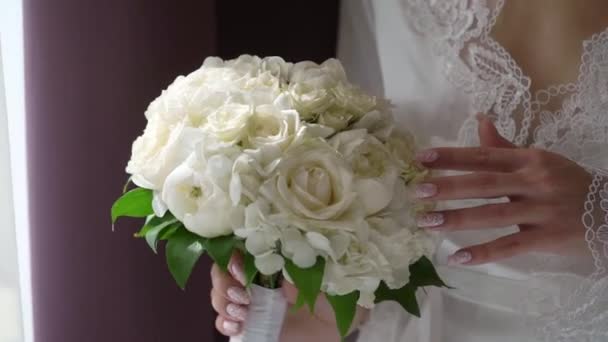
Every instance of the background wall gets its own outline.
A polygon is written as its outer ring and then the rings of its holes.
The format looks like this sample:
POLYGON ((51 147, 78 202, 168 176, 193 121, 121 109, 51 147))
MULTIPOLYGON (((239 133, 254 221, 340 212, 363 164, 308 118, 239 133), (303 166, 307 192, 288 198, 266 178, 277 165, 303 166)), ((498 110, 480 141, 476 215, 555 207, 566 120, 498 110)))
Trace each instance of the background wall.
POLYGON ((334 55, 335 35, 338 2, 323 0, 292 2, 269 1, 137 0, 24 0, 26 72, 26 93, 33 280, 35 342, 131 342, 208 341, 219 340, 213 329, 214 316, 209 305, 208 261, 201 262, 194 273, 186 293, 178 289, 166 268, 163 256, 155 256, 144 243, 131 237, 137 228, 137 221, 121 221, 112 234, 109 219, 109 209, 125 181, 124 167, 129 157, 131 141, 143 130, 145 123, 143 113, 148 104, 177 76, 198 68, 207 55, 232 57, 242 53, 283 56, 290 60, 312 59, 319 61, 334 55))

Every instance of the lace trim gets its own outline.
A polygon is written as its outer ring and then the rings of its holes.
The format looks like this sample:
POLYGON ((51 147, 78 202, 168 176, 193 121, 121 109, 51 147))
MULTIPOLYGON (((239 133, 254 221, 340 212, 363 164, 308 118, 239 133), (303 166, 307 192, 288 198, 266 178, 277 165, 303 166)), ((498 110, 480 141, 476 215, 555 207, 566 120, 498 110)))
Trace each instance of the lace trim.
POLYGON ((608 247, 608 177, 598 173, 594 175, 585 204, 585 211, 582 218, 583 224, 586 230, 585 238, 594 260, 596 270, 591 278, 599 278, 607 275, 608 247))
MULTIPOLYGON (((553 342, 580 341, 604 341, 608 340, 608 287, 608 173, 598 170, 594 174, 585 205, 585 210, 582 220, 586 230, 586 240, 595 263, 595 272, 586 279, 575 278, 576 285, 572 291, 568 291, 562 303, 555 303, 547 313, 538 318, 541 324, 536 323, 538 339, 542 341, 553 342)), ((564 283, 568 275, 554 275, 554 281, 558 283, 564 283)))
MULTIPOLYGON (((444 60, 445 76, 459 88, 472 95, 474 110, 493 114, 497 128, 502 135, 518 145, 528 145, 533 138, 535 145, 561 153, 577 161, 582 154, 570 147, 573 135, 578 142, 586 139, 584 130, 572 124, 573 120, 571 114, 574 108, 579 108, 580 113, 585 113, 586 118, 576 118, 577 122, 591 122, 595 126, 594 137, 604 143, 608 140, 608 122, 605 114, 608 108, 608 29, 583 43, 584 51, 581 60, 580 74, 577 82, 553 86, 536 92, 533 98, 530 90, 531 80, 503 46, 489 35, 504 6, 504 0, 498 0, 492 10, 486 0, 410 0, 403 2, 407 17, 412 19, 414 29, 425 35, 433 37, 435 53, 444 60), (575 100, 565 100, 563 109, 555 113, 541 109, 558 96, 566 96, 575 100), (541 119, 539 127, 531 134, 531 122, 537 114, 541 119), (522 113, 522 120, 516 120, 513 115, 519 109, 522 113)), ((464 124, 459 135, 460 143, 468 145, 477 143, 476 121, 472 116, 464 124)))

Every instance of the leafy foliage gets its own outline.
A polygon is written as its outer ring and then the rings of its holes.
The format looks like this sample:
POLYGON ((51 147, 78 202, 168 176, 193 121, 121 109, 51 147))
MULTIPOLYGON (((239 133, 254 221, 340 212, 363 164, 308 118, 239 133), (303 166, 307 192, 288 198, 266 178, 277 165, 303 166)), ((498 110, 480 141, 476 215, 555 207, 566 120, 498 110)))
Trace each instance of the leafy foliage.
POLYGON ((152 201, 153 194, 151 190, 140 188, 136 188, 129 191, 122 195, 113 205, 111 211, 111 215, 112 223, 115 223, 119 217, 145 217, 153 214, 152 201))
POLYGON ((376 297, 376 304, 385 301, 394 301, 399 303, 405 311, 415 316, 420 317, 420 309, 416 297, 416 288, 409 284, 406 285, 400 289, 391 289, 382 281, 375 293, 376 297))
POLYGON ((307 303, 312 313, 313 313, 316 300, 320 292, 325 266, 325 260, 318 256, 316 264, 309 268, 303 269, 294 264, 291 260, 287 259, 285 261, 285 269, 293 281, 295 286, 299 291, 298 303, 307 303))
POLYGON ((209 255, 219 267, 223 270, 227 272, 228 270, 227 268, 236 245, 236 239, 232 236, 225 236, 209 239, 200 238, 204 244, 206 250, 209 255))
POLYGON ((335 316, 338 329, 343 340, 345 338, 350 330, 353 321, 357 310, 357 303, 360 295, 359 292, 354 292, 349 294, 341 296, 337 296, 325 295, 328 301, 332 307, 334 311, 335 316))
POLYGON ((170 271, 180 288, 184 289, 195 265, 205 250, 204 245, 199 236, 196 235, 184 229, 178 229, 169 239, 166 248, 166 257, 168 266, 170 271))
POLYGON ((255 261, 254 257, 250 253, 244 252, 243 258, 244 262, 244 269, 246 280, 246 286, 248 287, 252 284, 259 272, 258 271, 255 265, 255 261))
POLYGON ((450 288, 443 281, 438 274, 433 264, 426 256, 422 256, 417 262, 413 264, 409 267, 410 273, 410 284, 416 288, 420 287, 429 286, 443 287, 450 288))

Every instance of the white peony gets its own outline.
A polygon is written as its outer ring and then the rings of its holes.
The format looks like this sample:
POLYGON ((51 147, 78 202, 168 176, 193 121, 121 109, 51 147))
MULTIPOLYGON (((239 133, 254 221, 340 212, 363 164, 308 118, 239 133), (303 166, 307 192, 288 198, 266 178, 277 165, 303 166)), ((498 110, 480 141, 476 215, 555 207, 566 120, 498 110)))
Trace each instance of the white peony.
POLYGON ((201 139, 203 135, 201 130, 197 128, 189 127, 182 123, 171 126, 167 125, 160 117, 155 117, 151 119, 142 136, 138 137, 133 144, 132 149, 132 156, 126 168, 126 172, 132 175, 132 179, 135 184, 141 187, 160 191, 167 176, 192 153, 194 147, 201 139))
POLYGON ((233 103, 228 103, 219 108, 207 117, 207 121, 203 128, 204 131, 221 141, 230 144, 235 144, 240 142, 245 136, 249 119, 253 112, 253 106, 233 103))
POLYGON ((330 140, 330 144, 349 162, 355 177, 354 184, 359 197, 365 208, 367 215, 375 214, 388 206, 393 197, 394 188, 400 174, 398 166, 394 161, 389 150, 385 147, 383 143, 363 129, 340 132, 330 140))
POLYGON ((167 178, 162 191, 162 199, 172 214, 183 223, 188 230, 203 237, 210 238, 231 234, 237 228, 242 226, 243 216, 243 206, 233 206, 229 196, 228 189, 229 178, 231 173, 233 161, 225 155, 220 154, 211 156, 208 160, 200 160, 194 153, 182 164, 173 171, 167 178))

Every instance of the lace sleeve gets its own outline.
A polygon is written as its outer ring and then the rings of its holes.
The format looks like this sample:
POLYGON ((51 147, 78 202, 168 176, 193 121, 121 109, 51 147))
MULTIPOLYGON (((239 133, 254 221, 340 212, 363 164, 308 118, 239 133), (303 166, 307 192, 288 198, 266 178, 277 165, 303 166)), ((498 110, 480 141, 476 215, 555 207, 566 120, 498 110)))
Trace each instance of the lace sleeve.
POLYGON ((593 178, 584 207, 582 221, 585 228, 585 238, 594 263, 593 271, 576 286, 574 290, 564 297, 564 301, 553 314, 542 317, 543 321, 541 335, 544 341, 560 342, 571 341, 608 341, 608 171, 600 170, 592 170, 593 178))

